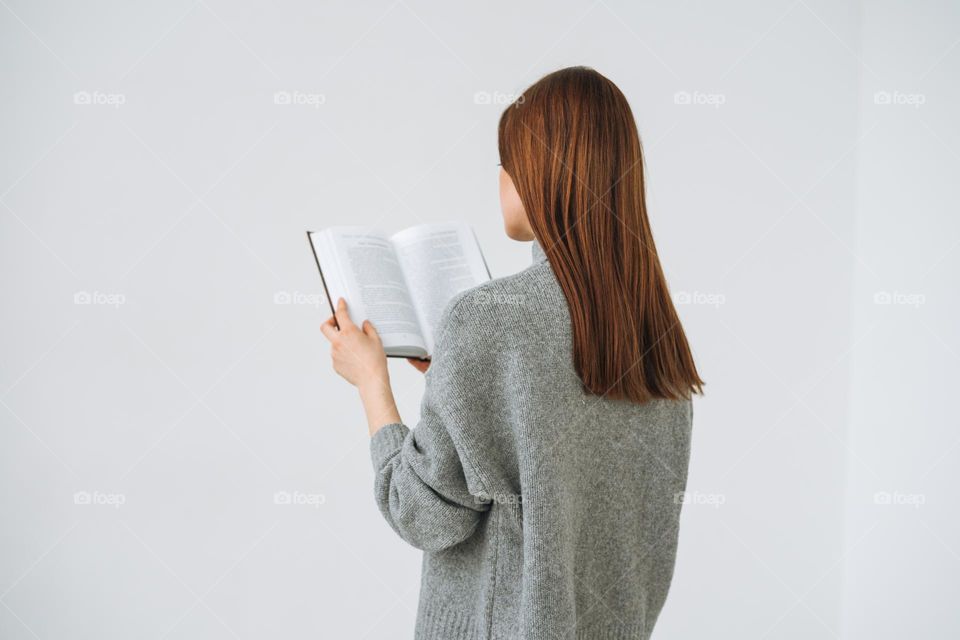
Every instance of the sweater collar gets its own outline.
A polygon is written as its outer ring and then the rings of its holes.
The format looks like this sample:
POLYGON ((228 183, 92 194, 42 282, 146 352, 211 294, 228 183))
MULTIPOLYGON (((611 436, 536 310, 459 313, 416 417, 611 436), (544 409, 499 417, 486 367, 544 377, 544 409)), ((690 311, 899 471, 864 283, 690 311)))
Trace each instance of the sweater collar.
POLYGON ((534 264, 545 261, 548 259, 540 244, 538 240, 534 239, 532 243, 532 259, 534 264))

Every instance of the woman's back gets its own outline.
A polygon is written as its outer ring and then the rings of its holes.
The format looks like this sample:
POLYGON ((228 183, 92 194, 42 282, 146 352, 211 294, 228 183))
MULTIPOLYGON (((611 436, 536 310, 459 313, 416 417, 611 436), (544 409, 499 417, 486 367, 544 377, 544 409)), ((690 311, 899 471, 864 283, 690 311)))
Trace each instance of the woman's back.
POLYGON ((691 418, 691 401, 657 399, 642 404, 586 393, 573 367, 570 318, 564 295, 539 245, 533 243, 534 262, 528 269, 461 294, 447 309, 427 383, 419 427, 410 433, 401 425, 388 425, 373 437, 379 506, 397 533, 425 551, 416 638, 647 638, 664 601, 673 571, 680 509, 687 474, 691 418))

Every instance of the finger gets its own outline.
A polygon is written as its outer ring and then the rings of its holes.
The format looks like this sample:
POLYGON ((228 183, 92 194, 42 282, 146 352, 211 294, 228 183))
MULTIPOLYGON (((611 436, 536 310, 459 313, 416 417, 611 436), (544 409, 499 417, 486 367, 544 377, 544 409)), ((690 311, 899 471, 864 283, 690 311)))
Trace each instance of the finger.
POLYGON ((338 331, 335 324, 335 318, 332 316, 321 325, 321 331, 326 338, 332 343, 338 336, 338 331))
POLYGON ((429 361, 423 361, 418 359, 412 358, 407 358, 408 362, 421 373, 425 373, 429 367, 430 364, 429 361))
POLYGON ((336 319, 339 324, 341 329, 345 329, 355 327, 354 323, 350 317, 346 301, 342 298, 340 298, 337 305, 336 314, 336 319))
POLYGON ((365 335, 378 341, 380 341, 380 337, 373 324, 368 320, 364 320, 362 326, 362 330, 365 335))

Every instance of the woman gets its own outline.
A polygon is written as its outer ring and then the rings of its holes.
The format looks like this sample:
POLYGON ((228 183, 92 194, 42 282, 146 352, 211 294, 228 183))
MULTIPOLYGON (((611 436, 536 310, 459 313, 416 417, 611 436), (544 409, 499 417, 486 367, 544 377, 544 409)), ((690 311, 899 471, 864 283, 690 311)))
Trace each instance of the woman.
POLYGON ((505 110, 499 122, 500 194, 506 233, 512 240, 533 241, 533 265, 519 273, 460 293, 448 306, 439 325, 434 359, 427 370, 419 424, 411 431, 397 414, 382 346, 372 324, 354 325, 343 302, 322 331, 331 342, 334 369, 359 390, 370 428, 376 499, 385 519, 404 540, 424 550, 417 639, 542 638, 647 639, 667 596, 674 565, 680 510, 687 473, 692 415, 691 395, 703 389, 660 266, 645 207, 642 148, 627 99, 612 82, 591 69, 579 67, 560 70, 541 79, 505 110))

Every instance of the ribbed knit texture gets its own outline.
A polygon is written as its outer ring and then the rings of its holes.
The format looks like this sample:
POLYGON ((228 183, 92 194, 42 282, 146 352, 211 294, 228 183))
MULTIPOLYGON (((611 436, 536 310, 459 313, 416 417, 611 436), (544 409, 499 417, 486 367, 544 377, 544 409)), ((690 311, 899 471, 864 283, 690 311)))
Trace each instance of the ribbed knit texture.
POLYGON ((534 640, 632 640, 648 638, 666 598, 674 567, 681 504, 687 475, 692 417, 691 401, 654 401, 639 405, 586 394, 573 368, 571 327, 567 303, 541 247, 533 242, 533 264, 516 275, 491 281, 457 296, 447 308, 439 325, 434 358, 426 375, 420 420, 414 430, 398 423, 382 427, 370 441, 377 503, 387 522, 405 541, 424 551, 419 609, 414 637, 419 640, 529 639, 534 640))

